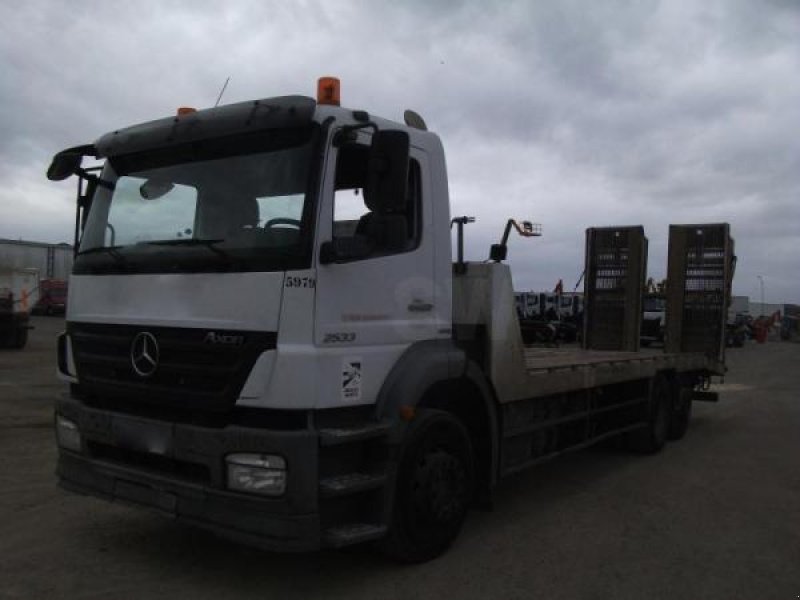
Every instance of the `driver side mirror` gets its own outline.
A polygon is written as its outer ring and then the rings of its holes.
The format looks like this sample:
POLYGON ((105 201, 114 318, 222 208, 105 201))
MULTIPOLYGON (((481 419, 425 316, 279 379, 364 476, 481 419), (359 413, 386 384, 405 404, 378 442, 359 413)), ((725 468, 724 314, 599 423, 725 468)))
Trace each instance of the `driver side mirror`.
POLYGON ((60 181, 64 180, 80 171, 82 160, 85 155, 97 157, 97 149, 92 145, 85 145, 67 149, 60 152, 55 155, 47 171, 47 178, 52 181, 60 181))
POLYGON ((364 191, 367 202, 375 211, 383 213, 406 210, 407 194, 410 140, 407 132, 396 130, 379 130, 374 133, 370 150, 366 185, 364 191))
POLYGON ((52 181, 62 181, 75 174, 80 167, 82 160, 82 155, 75 152, 65 151, 55 155, 47 172, 47 178, 52 181))

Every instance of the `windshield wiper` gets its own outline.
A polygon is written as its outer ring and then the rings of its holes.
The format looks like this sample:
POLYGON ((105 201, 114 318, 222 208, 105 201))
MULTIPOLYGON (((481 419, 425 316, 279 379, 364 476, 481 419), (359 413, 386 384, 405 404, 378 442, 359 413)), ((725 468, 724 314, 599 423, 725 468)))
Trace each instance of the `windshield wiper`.
POLYGON ((158 240, 142 242, 147 245, 164 246, 203 246, 227 261, 231 259, 230 255, 222 249, 216 247, 217 244, 226 240, 222 239, 213 239, 191 238, 186 239, 158 240))

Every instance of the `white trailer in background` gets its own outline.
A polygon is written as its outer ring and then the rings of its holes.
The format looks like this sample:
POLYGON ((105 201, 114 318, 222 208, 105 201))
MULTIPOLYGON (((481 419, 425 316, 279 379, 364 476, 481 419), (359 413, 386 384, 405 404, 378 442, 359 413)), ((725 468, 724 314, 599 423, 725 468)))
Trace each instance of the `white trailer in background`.
POLYGON ((24 269, 33 268, 38 270, 41 279, 50 279, 67 280, 72 269, 74 257, 74 251, 72 245, 65 243, 56 244, 44 242, 0 238, 0 269, 24 269))
POLYGON ((750 313, 750 301, 748 296, 731 296, 731 303, 728 310, 728 322, 733 323, 738 315, 748 316, 750 313))

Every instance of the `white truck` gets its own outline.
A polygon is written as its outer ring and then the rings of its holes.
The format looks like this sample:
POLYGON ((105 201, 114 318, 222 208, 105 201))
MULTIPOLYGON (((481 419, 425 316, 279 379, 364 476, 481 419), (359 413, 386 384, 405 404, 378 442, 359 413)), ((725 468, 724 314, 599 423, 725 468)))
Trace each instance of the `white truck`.
POLYGON ((32 308, 36 305, 39 298, 39 273, 37 269, 16 269, 0 267, 0 347, 20 349, 24 348, 27 342, 30 327, 29 320, 32 308))
POLYGON ((79 174, 77 254, 70 283, 65 333, 58 340, 58 372, 71 385, 55 406, 59 484, 68 490, 149 507, 179 519, 270 550, 305 551, 376 540, 388 554, 406 561, 424 561, 443 553, 456 537, 471 505, 487 503, 500 478, 570 450, 620 435, 639 450, 654 452, 687 430, 692 399, 711 375, 725 372, 719 357, 700 352, 650 353, 525 348, 521 342, 509 268, 501 262, 452 264, 447 174, 442 144, 415 113, 407 112, 405 125, 339 106, 337 82, 320 81, 318 99, 300 96, 277 97, 201 110, 181 109, 177 115, 111 132, 91 144, 57 153, 47 175, 53 181, 79 174), (85 156, 105 160, 100 172, 82 167, 85 156))

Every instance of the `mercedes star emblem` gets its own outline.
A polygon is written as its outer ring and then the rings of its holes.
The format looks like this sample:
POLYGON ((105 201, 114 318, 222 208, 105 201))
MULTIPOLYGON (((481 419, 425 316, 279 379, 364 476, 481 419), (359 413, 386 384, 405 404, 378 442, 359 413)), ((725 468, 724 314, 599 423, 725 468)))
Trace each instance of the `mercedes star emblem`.
POLYGON ((131 346, 131 363, 134 370, 140 377, 148 377, 154 374, 157 368, 159 359, 159 351, 158 344, 155 337, 150 332, 141 332, 135 336, 131 346))

